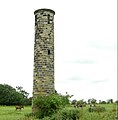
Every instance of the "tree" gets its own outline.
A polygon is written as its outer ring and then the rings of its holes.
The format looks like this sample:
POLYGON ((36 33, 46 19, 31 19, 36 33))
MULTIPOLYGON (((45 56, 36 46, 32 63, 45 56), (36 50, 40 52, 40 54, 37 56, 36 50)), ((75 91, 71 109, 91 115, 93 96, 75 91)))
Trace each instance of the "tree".
POLYGON ((94 106, 95 105, 97 100, 93 98, 92 97, 91 102, 94 106))
POLYGON ((19 104, 17 105, 22 104, 23 100, 23 96, 19 93, 15 90, 17 89, 15 89, 9 85, 6 84, 2 85, 4 84, 0 84, 0 105, 15 105, 19 104))
POLYGON ((29 99, 28 97, 25 105, 32 105, 32 97, 29 97, 29 99))
POLYGON ((91 99, 88 99, 88 104, 91 104, 91 99))
POLYGON ((101 101, 100 105, 101 104, 106 104, 106 101, 101 101))
POLYGON ((80 99, 82 100, 77 101, 76 106, 79 107, 85 107, 86 105, 86 101, 83 100, 85 99, 80 99))
POLYGON ((23 87, 19 86, 21 87, 17 87, 17 90, 9 85, 5 84, 0 84, 0 105, 31 105, 32 101, 31 102, 32 98, 28 98, 29 93, 27 93, 24 89, 23 91, 23 87))
POLYGON ((101 100, 99 100, 99 105, 101 102, 101 100))
POLYGON ((76 101, 75 99, 71 101, 71 104, 74 105, 77 103, 77 99, 76 101))
POLYGON ((109 103, 113 103, 113 99, 108 99, 107 101, 108 105, 109 103))
POLYGON ((28 94, 25 90, 24 91, 22 86, 16 86, 16 90, 23 96, 23 104, 26 105, 31 105, 32 103, 31 99, 33 98, 28 98, 29 94, 29 92, 28 94))
POLYGON ((17 91, 22 94, 24 98, 28 98, 29 92, 28 94, 25 90, 24 91, 22 86, 21 86, 16 86, 17 91))
POLYGON ((88 104, 93 104, 95 107, 96 103, 97 100, 93 98, 92 99, 88 99, 88 104))

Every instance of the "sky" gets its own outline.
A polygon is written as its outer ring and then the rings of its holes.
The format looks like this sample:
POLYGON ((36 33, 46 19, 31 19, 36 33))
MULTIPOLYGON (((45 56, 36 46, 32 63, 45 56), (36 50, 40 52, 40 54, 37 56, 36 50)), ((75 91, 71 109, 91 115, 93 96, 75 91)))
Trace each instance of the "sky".
POLYGON ((26 90, 32 97, 33 83, 33 76, 34 42, 34 21, 35 23, 34 11, 38 9, 45 8, 51 9, 55 11, 54 22, 54 28, 55 60, 55 88, 58 93, 65 94, 67 91, 69 95, 75 95, 71 98, 79 100, 82 99, 87 100, 91 98, 94 98, 98 100, 117 99, 117 0, 5 0, 0 2, 0 65, 0 84, 8 84, 14 87, 18 86, 22 86, 24 90, 26 90))

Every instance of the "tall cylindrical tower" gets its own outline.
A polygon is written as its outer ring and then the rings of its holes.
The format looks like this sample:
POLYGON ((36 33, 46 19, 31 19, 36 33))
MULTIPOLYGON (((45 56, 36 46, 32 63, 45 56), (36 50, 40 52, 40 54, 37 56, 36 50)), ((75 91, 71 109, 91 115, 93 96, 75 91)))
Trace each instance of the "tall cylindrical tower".
POLYGON ((55 91, 54 86, 54 16, 55 12, 53 10, 49 9, 39 9, 34 12, 35 18, 35 35, 34 52, 34 71, 33 88, 33 96, 34 98, 38 96, 39 95, 45 95, 56 92, 55 91))

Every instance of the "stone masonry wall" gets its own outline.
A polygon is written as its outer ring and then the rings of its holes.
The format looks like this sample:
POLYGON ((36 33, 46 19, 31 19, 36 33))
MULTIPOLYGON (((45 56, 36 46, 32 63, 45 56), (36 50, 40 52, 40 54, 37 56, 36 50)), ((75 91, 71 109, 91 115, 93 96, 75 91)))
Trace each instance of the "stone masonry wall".
POLYGON ((33 97, 35 97, 39 95, 45 95, 50 93, 54 93, 55 89, 54 88, 54 16, 55 12, 53 10, 47 9, 39 9, 34 12, 35 16, 35 35, 34 52, 34 71, 33 88, 33 97))

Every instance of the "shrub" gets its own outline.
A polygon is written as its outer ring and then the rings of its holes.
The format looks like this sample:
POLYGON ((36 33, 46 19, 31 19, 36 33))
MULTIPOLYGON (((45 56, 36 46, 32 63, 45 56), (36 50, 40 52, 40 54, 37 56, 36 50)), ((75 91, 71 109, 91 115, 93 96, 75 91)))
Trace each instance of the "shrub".
POLYGON ((42 119, 39 120, 78 120, 79 118, 79 110, 77 108, 73 108, 69 109, 70 108, 65 108, 61 110, 60 110, 55 114, 54 114, 50 117, 45 117, 42 119))
POLYGON ((87 110, 90 112, 104 112, 106 110, 105 107, 95 106, 97 107, 92 107, 87 110))
POLYGON ((49 94, 51 95, 43 96, 45 95, 41 96, 38 96, 34 101, 34 105, 37 110, 36 110, 35 114, 37 118, 42 118, 46 116, 50 116, 55 113, 60 109, 68 104, 69 104, 69 100, 68 96, 64 96, 56 94, 49 94))
POLYGON ((74 105, 77 103, 77 100, 72 100, 71 104, 74 105))
POLYGON ((63 109, 60 113, 61 116, 62 114, 62 120, 75 120, 79 119, 79 110, 74 108, 72 109, 63 109))
POLYGON ((102 102, 99 103, 101 104, 106 104, 106 101, 102 101, 102 102))
POLYGON ((93 112, 95 110, 93 108, 89 108, 88 110, 89 112, 93 112))
POLYGON ((97 106, 96 108, 95 106, 95 111, 98 112, 104 112, 106 110, 105 107, 103 107, 97 106))

